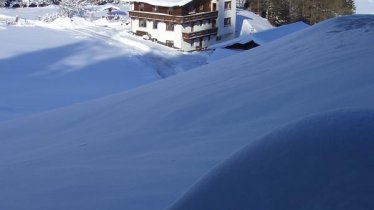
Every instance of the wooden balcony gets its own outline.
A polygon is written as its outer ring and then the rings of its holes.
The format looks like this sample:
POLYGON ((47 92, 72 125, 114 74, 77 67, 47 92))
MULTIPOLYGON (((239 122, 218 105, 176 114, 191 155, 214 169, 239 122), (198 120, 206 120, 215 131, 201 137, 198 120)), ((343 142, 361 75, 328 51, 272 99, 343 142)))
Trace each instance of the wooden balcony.
POLYGON ((145 19, 153 21, 153 20, 157 21, 170 22, 178 24, 194 22, 196 21, 209 20, 217 19, 218 17, 218 12, 219 11, 198 13, 189 15, 181 16, 177 16, 165 14, 136 11, 129 11, 129 16, 132 18, 145 19))
POLYGON ((212 35, 217 35, 218 31, 218 28, 210 28, 212 29, 208 29, 200 31, 185 33, 183 33, 183 39, 185 40, 189 40, 202 37, 212 35))

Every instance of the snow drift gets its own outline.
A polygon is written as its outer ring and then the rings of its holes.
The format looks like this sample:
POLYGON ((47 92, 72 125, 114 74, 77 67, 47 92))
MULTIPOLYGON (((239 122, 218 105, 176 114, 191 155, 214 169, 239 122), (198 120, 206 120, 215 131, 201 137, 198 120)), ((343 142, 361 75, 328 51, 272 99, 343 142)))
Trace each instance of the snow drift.
POLYGON ((374 16, 352 16, 337 18, 275 41, 255 49, 176 76, 117 95, 17 120, 0 123, 0 209, 14 210, 59 209, 100 210, 104 209, 159 210, 166 208, 200 177, 231 154, 277 127, 284 125, 311 114, 343 108, 374 108, 373 58, 374 50, 374 16))
POLYGON ((252 143, 213 170, 198 183, 169 210, 204 210, 208 209, 221 210, 245 210, 252 209, 276 210, 280 209, 297 210, 327 209, 332 210, 354 210, 374 209, 374 181, 372 177, 374 173, 374 157, 372 153, 374 149, 374 110, 351 111, 339 111, 308 117, 297 123, 293 123, 266 136, 252 143))

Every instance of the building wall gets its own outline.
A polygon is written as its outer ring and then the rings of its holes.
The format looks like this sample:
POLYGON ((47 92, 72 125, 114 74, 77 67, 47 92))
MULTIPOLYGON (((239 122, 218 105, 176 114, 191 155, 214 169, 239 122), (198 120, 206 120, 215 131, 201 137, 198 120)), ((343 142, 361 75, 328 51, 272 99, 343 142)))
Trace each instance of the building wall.
MULTIPOLYGON (((166 31, 166 23, 162 22, 158 22, 158 26, 157 29, 153 29, 153 21, 147 21, 147 27, 139 27, 139 19, 131 19, 131 29, 133 33, 140 31, 146 32, 153 38, 162 43, 166 44, 167 40, 174 41, 174 47, 179 48, 186 51, 196 50, 196 46, 200 46, 200 37, 192 40, 187 40, 187 41, 183 39, 183 33, 187 33, 192 32, 192 23, 178 24, 174 24, 174 31, 166 31)), ((212 0, 211 4, 209 8, 213 9, 213 3, 216 3, 219 13, 216 23, 216 27, 218 27, 218 32, 217 36, 213 35, 203 37, 201 41, 202 41, 202 47, 205 48, 211 45, 215 44, 219 42, 226 41, 235 37, 236 13, 236 0, 231 0, 231 9, 225 11, 225 2, 228 2, 230 0, 221 1, 223 0, 212 0), (231 23, 228 27, 224 25, 224 19, 229 17, 231 18, 231 23)), ((206 20, 202 22, 194 22, 194 31, 199 31, 213 28, 212 27, 212 21, 206 20)), ((139 11, 135 8, 134 4, 132 10, 139 11)))
POLYGON ((148 4, 146 3, 134 2, 133 6, 133 10, 136 11, 153 12, 164 14, 169 14, 171 8, 171 14, 173 15, 177 15, 181 16, 183 15, 187 15, 191 12, 191 8, 195 8, 195 12, 207 12, 211 10, 210 5, 211 7, 210 1, 212 0, 193 0, 193 1, 181 7, 174 7, 170 8, 168 7, 164 7, 148 4), (204 5, 203 6, 203 7, 200 6, 204 5), (157 9, 154 8, 157 7, 157 9))
POLYGON ((229 10, 225 10, 225 2, 229 2, 228 0, 224 1, 220 0, 213 0, 213 3, 217 3, 217 7, 219 10, 219 15, 217 19, 218 32, 217 36, 218 36, 222 37, 222 41, 236 37, 235 36, 236 14, 236 0, 231 0, 231 9, 229 10), (224 19, 227 18, 231 18, 231 25, 229 26, 225 26, 224 23, 224 19))
MULTIPOLYGON (((189 51, 194 50, 196 50, 196 47, 199 46, 200 40, 199 38, 191 40, 187 41, 186 41, 182 39, 182 49, 189 51)), ((212 21, 210 21, 210 22, 206 20, 201 23, 202 22, 195 22, 193 28, 194 29, 193 31, 200 31, 213 28, 212 27, 212 21)), ((212 35, 211 34, 210 38, 206 37, 203 38, 202 43, 202 47, 205 48, 212 44, 216 43, 216 36, 212 35)), ((184 24, 182 31, 186 33, 191 32, 192 32, 192 27, 192 23, 190 24, 184 24)))
POLYGON ((167 40, 173 41, 174 42, 174 46, 178 48, 182 48, 182 32, 183 28, 182 25, 178 24, 174 25, 174 31, 167 31, 166 28, 166 23, 164 22, 158 22, 157 27, 157 29, 153 29, 153 21, 147 21, 147 25, 146 28, 142 27, 139 27, 139 19, 133 19, 131 22, 131 30, 134 34, 138 31, 143 31, 149 33, 152 39, 158 39, 156 40, 165 44, 167 40))

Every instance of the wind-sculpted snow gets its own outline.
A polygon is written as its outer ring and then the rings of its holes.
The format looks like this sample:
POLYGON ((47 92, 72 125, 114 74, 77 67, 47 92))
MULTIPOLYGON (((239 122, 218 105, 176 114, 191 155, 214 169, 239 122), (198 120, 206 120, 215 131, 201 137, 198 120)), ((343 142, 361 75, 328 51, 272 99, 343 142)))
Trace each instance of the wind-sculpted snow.
POLYGON ((221 210, 277 210, 281 209, 294 210, 315 210, 319 209, 340 210, 365 210, 374 209, 374 181, 372 177, 374 173, 374 110, 349 111, 338 111, 312 116, 277 130, 253 142, 214 169, 203 178, 177 202, 168 210, 204 210, 208 209, 221 210))
POLYGON ((18 118, 37 113, 95 99, 112 94, 121 92, 177 74, 205 64, 205 54, 189 53, 183 53, 149 41, 143 40, 127 33, 122 28, 120 33, 116 28, 93 27, 93 23, 75 16, 72 20, 65 18, 60 18, 51 23, 36 22, 46 28, 38 27, 7 26, 5 30, 0 30, 0 40, 7 40, 0 43, 0 107, 10 107, 13 111, 9 112, 5 109, 0 110, 0 121, 18 118))
POLYGON ((340 18, 341 19, 337 20, 337 24, 335 28, 339 31, 337 32, 343 32, 351 30, 364 29, 365 32, 370 32, 374 30, 374 24, 372 15, 363 16, 359 15, 355 15, 357 16, 351 16, 340 18))
MULTIPOLYGON (((367 26, 337 33, 329 33, 341 23, 351 24, 351 18, 342 17, 323 23, 249 51, 182 74, 116 95, 85 103, 17 120, 0 123, 0 209, 12 210, 67 209, 94 210, 110 209, 149 210, 164 210, 212 167, 227 158, 236 151, 276 128, 312 114, 344 108, 374 108, 374 59, 374 31, 367 31, 367 26)), ((291 190, 296 189, 301 181, 296 179, 294 184, 290 179, 291 190)), ((374 21, 374 16, 356 16, 367 21, 374 21)), ((339 190, 330 192, 340 199, 339 190)), ((317 207, 319 203, 311 203, 310 207, 317 207)), ((371 196, 370 191, 362 196, 371 196)), ((345 148, 337 148, 337 152, 345 148)), ((359 178, 365 180, 365 175, 359 178)))

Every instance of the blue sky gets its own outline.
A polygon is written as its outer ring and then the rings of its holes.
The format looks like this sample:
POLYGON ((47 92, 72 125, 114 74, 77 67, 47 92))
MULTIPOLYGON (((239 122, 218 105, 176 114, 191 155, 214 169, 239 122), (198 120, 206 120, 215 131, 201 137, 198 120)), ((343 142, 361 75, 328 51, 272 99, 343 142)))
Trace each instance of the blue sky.
POLYGON ((356 4, 356 12, 359 14, 374 14, 374 0, 355 0, 356 4))

